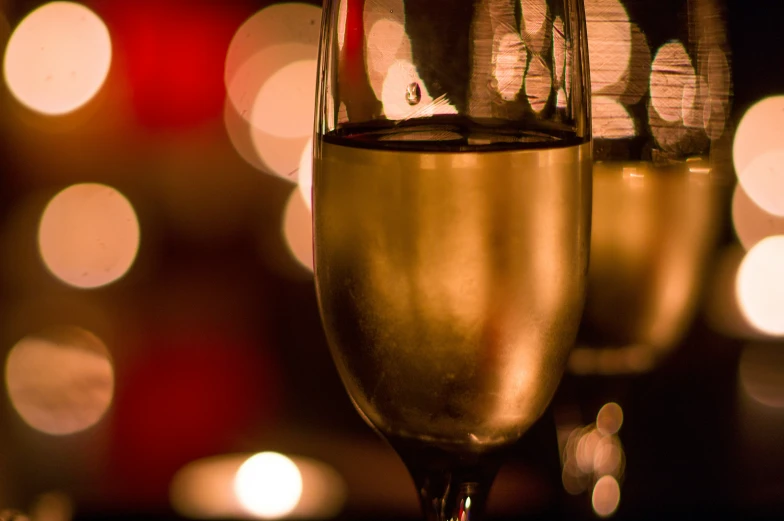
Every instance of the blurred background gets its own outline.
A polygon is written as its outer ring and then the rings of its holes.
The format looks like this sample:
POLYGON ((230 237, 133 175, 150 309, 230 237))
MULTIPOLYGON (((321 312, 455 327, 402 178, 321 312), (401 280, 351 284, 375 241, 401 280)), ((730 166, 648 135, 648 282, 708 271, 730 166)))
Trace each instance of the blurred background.
MULTIPOLYGON (((359 419, 336 376, 320 326, 310 262, 310 143, 321 6, 315 3, 187 0, 97 0, 80 3, 0 0, 0 42, 4 71, 0 87, 0 353, 3 363, 0 409, 0 518, 45 521, 146 518, 153 519, 417 519, 415 491, 398 457, 359 419)), ((616 81, 604 64, 626 55, 624 93, 596 96, 594 131, 608 142, 635 135, 635 102, 651 108, 650 127, 660 145, 670 138, 655 130, 689 126, 704 75, 712 97, 701 106, 700 129, 712 142, 709 168, 699 161, 686 164, 711 187, 709 198, 683 181, 666 182, 636 169, 623 172, 623 189, 601 188, 615 233, 611 249, 627 251, 630 276, 607 287, 624 287, 626 298, 598 298, 552 407, 519 443, 495 484, 490 511, 493 518, 688 518, 705 514, 736 518, 780 519, 784 511, 784 67, 784 4, 776 0, 705 2, 716 25, 705 69, 693 65, 681 44, 659 40, 633 22, 644 0, 589 0, 589 32, 608 45, 590 49, 594 81, 616 81), (596 346, 600 326, 609 324, 613 346, 596 346), (620 24, 630 35, 626 40, 601 33, 620 24), (644 92, 628 103, 639 78, 644 92)), ((366 39, 400 33, 393 16, 365 21, 366 39)), ((369 81, 379 90, 401 44, 390 54, 381 52, 369 81)), ((529 88, 506 69, 497 79, 504 98, 529 88)), ((674 0, 644 11, 667 21, 674 0)), ((541 2, 521 0, 522 12, 541 2)))

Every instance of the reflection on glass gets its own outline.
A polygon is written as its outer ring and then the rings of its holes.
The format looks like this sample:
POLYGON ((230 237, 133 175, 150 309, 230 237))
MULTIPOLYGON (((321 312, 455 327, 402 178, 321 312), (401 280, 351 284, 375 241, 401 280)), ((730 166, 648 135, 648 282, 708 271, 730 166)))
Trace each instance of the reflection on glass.
POLYGON ((76 327, 65 327, 22 338, 9 352, 5 364, 6 385, 9 398, 14 408, 26 423, 35 429, 48 434, 59 435, 73 434, 95 425, 103 416, 112 402, 114 383, 114 371, 110 355, 103 343, 91 333, 76 327))
POLYGON ((570 358, 569 369, 578 374, 592 373, 611 374, 647 371, 677 343, 694 314, 704 265, 711 253, 718 223, 717 193, 705 173, 691 171, 694 166, 698 171, 705 163, 696 161, 658 167, 648 162, 632 163, 599 161, 594 166, 594 205, 588 297, 578 344, 570 358))
POLYGON ((14 30, 5 50, 3 69, 5 81, 14 97, 30 109, 49 115, 65 114, 79 108, 93 98, 103 84, 108 74, 112 56, 112 48, 109 32, 103 21, 92 11, 83 5, 72 2, 51 2, 41 6, 26 16, 14 30))

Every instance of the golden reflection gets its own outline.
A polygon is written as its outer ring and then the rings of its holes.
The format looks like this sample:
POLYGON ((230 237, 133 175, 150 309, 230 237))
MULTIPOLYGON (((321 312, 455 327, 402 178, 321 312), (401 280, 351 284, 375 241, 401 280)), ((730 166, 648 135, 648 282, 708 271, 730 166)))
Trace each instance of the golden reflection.
POLYGON ((536 112, 541 112, 544 108, 552 92, 552 75, 547 65, 542 58, 537 55, 530 61, 525 78, 525 92, 532 109, 536 112))
POLYGON ((568 369, 577 374, 612 374, 648 371, 680 340, 695 312, 705 264, 713 248, 718 228, 718 190, 705 180, 707 174, 689 171, 709 166, 703 161, 686 162, 669 166, 657 166, 644 162, 599 162, 595 163, 593 173, 593 212, 588 294, 577 345, 570 353, 568 369))
POLYGON ((524 44, 517 33, 507 33, 497 40, 493 50, 493 75, 495 79, 496 89, 504 100, 509 101, 515 100, 523 84, 523 75, 527 58, 527 53, 524 44))
POLYGON ((747 252, 739 268, 736 283, 737 296, 741 310, 751 325, 760 331, 769 335, 779 336, 784 335, 784 235, 766 237, 747 252))
POLYGON ((290 252, 300 265, 309 271, 313 272, 313 257, 311 213, 309 208, 301 194, 300 190, 296 189, 291 192, 284 212, 283 227, 283 234, 290 252))
POLYGON ((739 183, 735 188, 732 203, 732 219, 736 235, 745 249, 749 250, 757 243, 768 236, 779 235, 784 235, 784 217, 774 215, 767 212, 754 203, 739 183))
POLYGON ((626 90, 626 74, 632 54, 632 41, 631 24, 626 10, 619 0, 585 0, 585 11, 588 39, 591 86, 592 93, 596 95, 619 95, 626 90))
MULTIPOLYGON (((736 173, 743 184, 743 174, 751 163, 758 157, 765 153, 784 150, 784 120, 781 116, 784 111, 784 96, 776 96, 766 98, 756 103, 745 112, 741 119, 736 131, 733 144, 733 161, 736 173)), ((754 200, 758 199, 755 193, 747 193, 754 200)))
POLYGON ((746 346, 742 353, 739 364, 739 382, 748 397, 761 404, 771 408, 784 409, 784 347, 780 345, 759 344, 746 346))
POLYGON ((665 121, 670 123, 681 121, 686 113, 694 108, 696 89, 696 76, 689 57, 683 45, 677 42, 670 42, 662 46, 657 52, 652 64, 652 69, 650 79, 650 88, 651 104, 658 115, 665 121))
POLYGON ((177 513, 190 519, 264 518, 329 519, 340 513, 346 501, 346 486, 342 477, 330 466, 322 462, 308 458, 269 452, 257 454, 234 454, 210 457, 191 462, 176 473, 170 485, 170 502, 177 513))
POLYGON ((618 481, 612 476, 607 475, 599 479, 594 486, 592 497, 592 505, 595 513, 600 517, 608 517, 615 513, 620 503, 620 487, 618 481))
POLYGON ((38 245, 42 260, 52 274, 65 283, 80 288, 94 288, 111 283, 122 277, 131 267, 138 251, 140 238, 139 225, 133 208, 127 199, 115 189, 105 185, 94 183, 85 183, 70 186, 57 194, 47 205, 41 218, 38 234, 38 245))
POLYGON ((106 25, 95 13, 83 5, 71 2, 50 2, 39 7, 27 15, 14 30, 5 50, 3 69, 5 80, 10 91, 18 101, 32 110, 49 115, 65 114, 79 108, 93 98, 103 84, 108 74, 112 57, 111 39, 106 25))
POLYGON ((48 434, 65 435, 82 431, 96 424, 106 412, 112 400, 114 383, 114 372, 109 352, 101 341, 91 333, 76 327, 65 327, 23 338, 11 350, 6 358, 5 371, 7 391, 13 407, 26 423, 35 429, 48 434))

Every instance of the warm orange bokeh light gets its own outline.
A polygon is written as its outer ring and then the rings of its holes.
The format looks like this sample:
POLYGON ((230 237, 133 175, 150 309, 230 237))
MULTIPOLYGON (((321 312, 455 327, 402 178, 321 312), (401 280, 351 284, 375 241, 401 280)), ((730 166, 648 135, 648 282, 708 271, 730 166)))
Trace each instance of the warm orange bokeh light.
POLYGON ((612 476, 607 475, 599 479, 594 486, 592 497, 592 505, 595 513, 600 517, 609 517, 617 510, 620 500, 620 487, 618 481, 612 476))
POLYGON ((606 436, 614 434, 618 432, 623 422, 623 412, 621 407, 615 402, 611 402, 604 405, 597 414, 596 424, 599 432, 606 436))
POLYGON ((47 333, 25 337, 12 348, 7 357, 5 367, 6 386, 10 400, 14 408, 29 426, 44 433, 58 435, 72 434, 86 429, 97 423, 105 413, 112 401, 114 384, 114 372, 109 352, 101 341, 91 333, 76 327, 64 327, 47 333))
POLYGON ((736 281, 736 290, 741 310, 751 325, 765 334, 779 336, 784 335, 784 235, 778 235, 769 237, 761 241, 748 251, 739 268, 736 281))
POLYGON ((36 9, 20 22, 11 35, 4 57, 4 78, 14 97, 30 109, 49 115, 59 115, 73 111, 88 102, 102 86, 108 74, 112 56, 112 46, 108 30, 102 20, 93 12, 81 4, 70 2, 50 2, 36 9))
POLYGON ((140 239, 139 225, 133 208, 127 199, 115 189, 105 185, 93 183, 71 185, 59 193, 49 202, 41 218, 38 237, 39 250, 44 263, 53 275, 67 284, 81 288, 92 288, 106 285, 122 277, 130 268, 136 256, 140 239))

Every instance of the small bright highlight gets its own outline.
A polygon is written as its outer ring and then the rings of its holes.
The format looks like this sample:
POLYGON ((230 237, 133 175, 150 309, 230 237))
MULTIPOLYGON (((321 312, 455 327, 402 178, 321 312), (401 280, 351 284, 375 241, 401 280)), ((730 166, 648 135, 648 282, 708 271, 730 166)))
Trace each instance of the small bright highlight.
POLYGON ((5 371, 7 391, 13 407, 27 424, 38 431, 54 435, 65 435, 80 432, 96 424, 104 415, 112 401, 114 384, 114 372, 109 353, 104 344, 90 332, 74 327, 66 327, 48 333, 28 336, 19 341, 10 351, 6 360, 5 371))
POLYGON ((234 482, 234 490, 241 504, 252 514, 267 519, 274 519, 284 517, 295 509, 300 500, 303 488, 302 476, 296 464, 289 458, 281 454, 273 452, 262 452, 251 457, 238 469, 234 482))
POLYGON ((40 222, 38 238, 39 250, 44 263, 52 274, 66 284, 81 288, 93 288, 106 285, 119 279, 129 270, 135 260, 140 240, 139 226, 136 215, 129 201, 115 189, 102 184, 86 183, 70 186, 59 193, 50 201, 44 211, 40 222))
POLYGON ((3 67, 4 77, 10 91, 18 101, 32 110, 48 115, 61 115, 76 110, 93 98, 103 84, 109 71, 112 55, 111 41, 106 25, 94 12, 81 4, 70 2, 50 2, 34 10, 21 21, 12 34, 5 52, 3 67))
POLYGON ((769 335, 778 336, 784 335, 784 234, 765 238, 748 251, 739 268, 736 281, 736 293, 742 311, 749 323, 760 331, 769 335))

